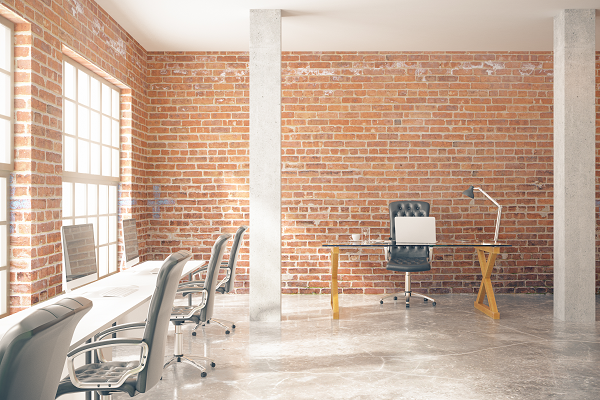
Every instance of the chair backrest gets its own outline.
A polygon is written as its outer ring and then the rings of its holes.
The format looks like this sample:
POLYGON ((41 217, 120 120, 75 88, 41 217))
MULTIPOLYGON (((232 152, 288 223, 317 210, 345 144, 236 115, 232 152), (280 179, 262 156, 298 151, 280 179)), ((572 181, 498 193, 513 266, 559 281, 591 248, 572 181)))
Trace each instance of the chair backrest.
POLYGON ((63 299, 35 311, 23 319, 6 333, 0 342, 0 400, 36 399, 45 400, 54 400, 74 331, 79 321, 92 308, 92 301, 81 297, 73 297, 63 299))
POLYGON ((207 268, 206 276, 204 282, 205 296, 207 296, 205 307, 202 309, 199 317, 201 322, 205 322, 212 317, 214 305, 214 300, 216 293, 216 287, 217 285, 219 268, 222 261, 226 245, 232 235, 227 233, 228 234, 221 234, 212 247, 211 256, 207 268))
MULTIPOLYGON (((420 201, 406 200, 408 201, 397 201, 389 204, 390 226, 390 240, 396 240, 395 225, 395 217, 425 217, 429 216, 430 204, 426 202, 420 201)), ((427 246, 401 245, 403 246, 392 246, 391 251, 392 257, 428 257, 429 253, 429 247, 427 246)))
POLYGON ((244 237, 247 230, 248 226, 243 225, 238 228, 235 234, 229 255, 229 258, 227 268, 230 272, 230 276, 228 281, 222 286, 217 289, 220 293, 228 293, 234 289, 234 282, 236 275, 236 270, 237 262, 239 258, 239 250, 242 246, 244 242, 244 237))
POLYGON ((192 256, 190 252, 182 250, 172 254, 165 260, 158 273, 156 287, 150 302, 143 339, 147 344, 149 348, 148 358, 146 368, 139 373, 136 386, 138 392, 143 393, 152 388, 161 378, 163 367, 167 334, 172 309, 178 284, 181 278, 183 268, 185 264, 192 256))

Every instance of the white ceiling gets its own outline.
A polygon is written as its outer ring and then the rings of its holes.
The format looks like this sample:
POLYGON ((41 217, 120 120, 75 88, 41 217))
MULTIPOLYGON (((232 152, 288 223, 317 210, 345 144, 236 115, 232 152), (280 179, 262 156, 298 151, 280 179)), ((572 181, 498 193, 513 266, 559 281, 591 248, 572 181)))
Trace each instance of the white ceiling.
MULTIPOLYGON (((545 51, 553 49, 553 18, 560 10, 576 8, 600 9, 600 0, 167 0, 95 0, 103 8, 148 51, 249 51, 249 9, 282 9, 282 50, 287 51, 503 51, 545 51)), ((596 47, 600 51, 600 15, 597 11, 596 47)))

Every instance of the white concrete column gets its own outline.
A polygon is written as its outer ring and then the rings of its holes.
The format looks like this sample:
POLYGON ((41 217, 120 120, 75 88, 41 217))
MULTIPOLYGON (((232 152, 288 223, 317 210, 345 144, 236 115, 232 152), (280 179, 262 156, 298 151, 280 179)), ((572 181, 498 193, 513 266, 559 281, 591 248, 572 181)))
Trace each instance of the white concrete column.
POLYGON ((593 323, 595 319, 595 9, 573 9, 563 11, 554 19, 554 318, 566 321, 593 323))
POLYGON ((250 274, 250 321, 281 321, 281 315, 281 10, 250 10, 250 41, 249 64, 250 92, 250 142, 249 146, 250 160, 250 274))

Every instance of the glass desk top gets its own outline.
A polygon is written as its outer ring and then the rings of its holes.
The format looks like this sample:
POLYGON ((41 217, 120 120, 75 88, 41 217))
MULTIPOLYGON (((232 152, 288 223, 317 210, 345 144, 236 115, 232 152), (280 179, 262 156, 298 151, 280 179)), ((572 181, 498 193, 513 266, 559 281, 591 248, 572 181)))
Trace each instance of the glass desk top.
POLYGON ((389 240, 353 241, 345 240, 331 240, 322 244, 322 247, 381 247, 394 246, 417 245, 433 247, 510 247, 510 244, 499 242, 491 242, 471 240, 440 240, 435 243, 399 243, 395 241, 389 240))

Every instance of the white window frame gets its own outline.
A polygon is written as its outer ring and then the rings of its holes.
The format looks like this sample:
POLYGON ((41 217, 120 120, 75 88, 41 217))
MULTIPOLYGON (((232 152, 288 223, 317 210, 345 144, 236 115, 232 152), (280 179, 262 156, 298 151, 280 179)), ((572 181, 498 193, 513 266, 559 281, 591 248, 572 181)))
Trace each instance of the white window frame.
POLYGON ((99 277, 107 276, 118 271, 117 259, 118 255, 118 186, 120 179, 120 89, 95 73, 69 58, 63 55, 63 171, 62 220, 63 225, 92 223, 94 227, 99 277), (97 81, 98 97, 92 97, 91 78, 97 81), (74 72, 71 82, 66 82, 69 76, 67 68, 74 72), (87 147, 87 154, 80 155, 80 146, 87 147), (74 112, 67 121, 67 106, 74 112), (80 82, 86 82, 87 90, 80 90, 80 82), (110 156, 108 163, 100 154, 106 154, 105 150, 110 156), (108 108, 104 103, 108 95, 108 108), (87 99, 81 99, 82 94, 87 95, 87 99), (94 121, 92 117, 94 113, 97 117, 94 121), (96 126, 96 136, 92 133, 96 126), (78 196, 86 196, 83 201, 78 196), (81 117, 86 113, 88 118, 81 117))
POLYGON ((4 110, 0 110, 0 124, 4 125, 1 129, 3 130, 0 140, 0 151, 5 151, 0 156, 0 318, 9 314, 10 270, 9 272, 10 259, 9 255, 10 245, 9 203, 10 199, 9 183, 10 175, 14 168, 14 69, 14 24, 0 16, 0 24, 9 30, 2 47, 6 46, 4 57, 7 65, 0 65, 0 79, 4 79, 4 85, 9 94, 4 100, 4 110))
POLYGON ((9 235, 10 231, 9 220, 9 172, 0 169, 0 257, 0 318, 9 314, 9 292, 10 286, 9 259, 9 235))

